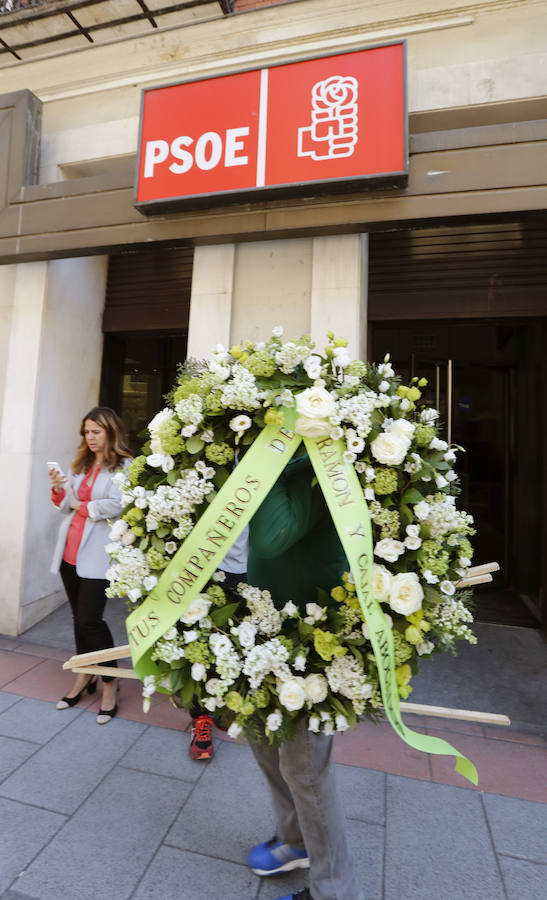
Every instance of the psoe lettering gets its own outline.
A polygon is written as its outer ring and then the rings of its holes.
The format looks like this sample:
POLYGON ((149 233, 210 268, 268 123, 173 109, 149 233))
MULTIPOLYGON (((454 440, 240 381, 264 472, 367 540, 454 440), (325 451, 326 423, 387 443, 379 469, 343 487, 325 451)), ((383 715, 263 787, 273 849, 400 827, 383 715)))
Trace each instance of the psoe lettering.
POLYGON ((169 171, 176 175, 184 174, 190 171, 194 165, 202 171, 214 170, 222 161, 225 168, 247 165, 250 160, 246 154, 244 138, 249 136, 250 128, 246 126, 226 129, 224 136, 214 131, 209 131, 200 135, 197 140, 187 135, 178 136, 170 143, 161 139, 147 141, 145 149, 144 178, 154 177, 156 167, 172 160, 168 166, 169 171))

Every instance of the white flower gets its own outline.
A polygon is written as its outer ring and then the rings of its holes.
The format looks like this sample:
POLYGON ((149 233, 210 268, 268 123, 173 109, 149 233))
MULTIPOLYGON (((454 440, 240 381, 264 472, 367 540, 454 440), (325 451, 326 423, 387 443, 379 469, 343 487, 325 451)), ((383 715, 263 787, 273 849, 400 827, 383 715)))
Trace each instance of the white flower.
POLYGON ((420 416, 421 421, 425 424, 433 424, 438 417, 440 413, 435 409, 431 408, 427 408, 421 411, 420 416))
POLYGON ((438 489, 441 489, 447 486, 448 486, 449 482, 447 480, 443 475, 439 474, 437 474, 435 478, 435 482, 438 489))
POLYGON ((440 589, 443 594, 450 596, 454 594, 456 589, 454 583, 448 580, 445 580, 440 583, 440 589))
POLYGON ((455 470, 449 470, 445 473, 445 477, 448 482, 451 482, 457 479, 457 474, 453 471, 455 470))
POLYGON ((273 337, 277 338, 281 338, 284 332, 283 326, 279 325, 277 326, 276 326, 272 329, 272 333, 273 337))
POLYGON ((205 679, 206 675, 206 667, 201 663, 193 663, 191 669, 191 676, 194 681, 201 681, 205 679))
POLYGON ((172 457, 166 454, 160 453, 154 453, 147 456, 147 464, 154 468, 161 468, 166 473, 170 471, 174 468, 174 461, 172 457))
POLYGON ((379 462, 388 465, 399 465, 403 461, 410 446, 410 442, 405 436, 396 432, 384 432, 378 435, 371 443, 370 448, 373 455, 379 462))
POLYGON ((229 423, 229 427, 238 434, 241 434, 251 427, 252 421, 250 417, 246 415, 240 415, 231 419, 229 423))
POLYGON ((136 602, 142 595, 141 588, 132 588, 127 593, 128 599, 132 602, 136 602))
POLYGON ((279 711, 275 711, 267 716, 266 723, 266 729, 270 732, 274 732, 278 730, 282 724, 282 715, 279 711))
POLYGON ((389 389, 390 385, 388 381, 384 380, 382 380, 379 385, 378 388, 379 392, 386 393, 389 389))
POLYGON ((388 601, 392 578, 391 574, 383 565, 373 564, 372 569, 372 592, 373 596, 379 603, 388 601))
POLYGON ((211 678, 206 681, 205 687, 207 692, 211 695, 218 696, 223 693, 223 685, 221 680, 217 678, 211 678))
POLYGON ((171 626, 165 634, 163 635, 163 639, 167 641, 171 641, 176 640, 178 636, 178 632, 176 626, 171 626))
POLYGON ((344 437, 344 431, 340 426, 336 426, 330 430, 329 435, 332 441, 336 441, 344 437))
POLYGON ((350 727, 348 722, 345 716, 341 714, 337 714, 335 720, 336 726, 336 730, 342 732, 346 730, 350 727))
POLYGON ((351 358, 349 353, 346 347, 336 347, 333 352, 333 362, 336 367, 340 368, 344 368, 351 362, 351 358))
POLYGON ((334 726, 333 722, 329 720, 324 723, 323 729, 323 733, 328 736, 333 734, 334 730, 334 726))
POLYGON ((118 519, 112 526, 110 530, 109 536, 111 540, 115 541, 119 540, 128 529, 128 525, 126 521, 122 519, 118 519))
POLYGON ((325 419, 334 414, 336 406, 334 398, 331 395, 325 388, 313 386, 296 395, 296 409, 299 415, 311 419, 325 419))
POLYGON ((406 438, 410 441, 412 439, 415 429, 415 424, 404 418, 399 418, 391 421, 385 430, 390 433, 396 433, 406 438))
POLYGON ((186 644, 190 643, 198 639, 198 633, 194 630, 188 630, 183 632, 183 637, 186 644))
POLYGON ((281 612, 290 617, 294 617, 298 613, 298 609, 292 601, 288 601, 282 609, 281 612))
POLYGON ((235 740, 238 738, 242 731, 242 728, 234 721, 230 726, 227 731, 228 736, 235 740))
POLYGON ((193 625, 208 614, 211 604, 211 600, 204 594, 198 594, 191 603, 184 613, 180 617, 181 622, 188 625, 193 625))
POLYGON ((299 434, 304 437, 314 438, 329 435, 330 425, 326 419, 318 419, 301 416, 296 420, 295 427, 295 431, 299 434))
POLYGON ((247 650, 251 648, 255 645, 255 639, 257 631, 257 627, 249 622, 243 622, 236 628, 239 641, 242 647, 247 650))
POLYGON ((374 554, 379 557, 384 559, 389 562, 396 562, 401 555, 405 552, 405 544, 392 538, 385 538, 377 543, 374 549, 374 554))
POLYGON ((293 665, 294 669, 298 671, 305 671, 306 665, 306 657, 302 654, 298 654, 295 658, 293 665))
POLYGON ((282 682, 279 688, 278 693, 279 702, 289 710, 294 711, 302 708, 306 700, 306 694, 304 686, 304 679, 299 676, 288 679, 282 682))
POLYGON ((445 451, 449 448, 447 442, 436 437, 434 437, 431 441, 429 445, 429 449, 434 450, 445 451))
POLYGON ((449 449, 444 455, 444 460, 450 463, 454 463, 456 459, 456 453, 454 449, 449 449))
POLYGON ((226 579, 226 573, 222 570, 218 570, 212 575, 212 580, 216 582, 224 582, 226 579))
POLYGON ((365 444, 364 439, 360 437, 354 429, 347 429, 345 434, 346 440, 347 449, 357 455, 361 453, 364 449, 365 444))
POLYGON ((395 375, 393 368, 386 357, 385 362, 378 366, 378 374, 384 378, 391 378, 395 375))
POLYGON ((434 648, 434 643, 430 641, 425 641, 416 645, 416 650, 420 656, 425 654, 429 654, 434 648))
POLYGON ((366 500, 371 502, 375 500, 375 493, 373 488, 371 487, 366 487, 364 491, 364 496, 366 500))
POLYGON ((325 614, 325 609, 317 604, 315 603, 306 603, 306 616, 303 621, 312 625, 324 618, 325 614))
POLYGON ((132 531, 128 531, 123 534, 121 539, 123 545, 127 546, 135 542, 136 536, 132 531))
POLYGON ((173 541, 167 541, 165 544, 165 551, 170 555, 174 553, 177 549, 177 544, 173 541))
POLYGON ((318 703, 322 702, 326 699, 328 692, 328 682, 324 675, 314 673, 307 676, 304 680, 304 688, 306 696, 306 699, 312 703, 318 703))
POLYGON ((471 564, 471 560, 465 557, 459 557, 458 562, 460 566, 464 568, 468 568, 471 564))
POLYGON ((390 606, 394 611, 407 616, 421 608, 424 593, 416 573, 400 573, 394 576, 391 587, 389 601, 390 606))
POLYGON ((311 716, 308 721, 308 730, 314 733, 319 733, 320 729, 320 721, 319 717, 315 716, 311 716))
POLYGON ((431 509, 428 503, 424 500, 417 503, 414 507, 414 514, 418 519, 423 520, 427 519, 431 509))
POLYGON ((311 354, 303 363, 304 368, 307 374, 310 379, 314 380, 319 378, 321 374, 321 369, 322 361, 321 357, 317 355, 311 354))
POLYGON ((434 574, 428 569, 423 571, 423 576, 427 583, 431 584, 435 584, 439 582, 438 576, 434 574))
MULTIPOLYGON (((405 411, 409 409, 410 409, 410 402, 408 398, 404 398, 399 401, 400 405, 400 408, 405 411)), ((397 398, 393 398, 392 404, 393 403, 397 402, 397 398)))
POLYGON ((144 509, 148 506, 148 501, 146 497, 137 497, 135 500, 135 505, 137 508, 144 509))
POLYGON ((193 424, 188 424, 181 429, 181 435, 184 437, 190 437, 195 434, 197 430, 197 426, 193 424))
POLYGON ((214 433, 212 429, 207 429, 201 433, 199 437, 205 443, 209 443, 213 442, 214 438, 214 433))
POLYGON ((158 581, 157 576, 153 575, 147 575, 143 580, 143 586, 146 591, 151 591, 156 585, 158 581))
POLYGON ((345 450, 342 455, 344 460, 344 461, 350 464, 354 463, 356 459, 356 454, 349 450, 345 450))
POLYGON ((406 537, 404 542, 406 547, 411 550, 416 550, 422 545, 422 541, 419 535, 420 530, 420 526, 416 524, 411 524, 406 527, 406 537))
POLYGON ((156 414, 148 425, 148 429, 151 434, 157 432, 162 424, 170 419, 174 416, 174 412, 170 408, 165 408, 156 414))

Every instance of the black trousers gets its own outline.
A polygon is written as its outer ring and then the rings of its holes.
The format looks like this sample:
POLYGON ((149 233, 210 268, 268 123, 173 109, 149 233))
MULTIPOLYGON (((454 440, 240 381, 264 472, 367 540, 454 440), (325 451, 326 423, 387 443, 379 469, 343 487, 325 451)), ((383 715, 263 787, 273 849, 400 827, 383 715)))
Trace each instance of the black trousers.
MULTIPOLYGON (((108 583, 107 579, 95 579, 83 578, 78 575, 75 566, 67 563, 63 559, 60 569, 60 574, 72 610, 76 650, 77 654, 106 649, 114 646, 112 635, 108 626, 103 618, 103 614, 107 599, 105 593, 108 583)), ((104 682, 113 680, 112 676, 102 676, 104 682)), ((117 660, 107 663, 112 666, 117 666, 117 660)))

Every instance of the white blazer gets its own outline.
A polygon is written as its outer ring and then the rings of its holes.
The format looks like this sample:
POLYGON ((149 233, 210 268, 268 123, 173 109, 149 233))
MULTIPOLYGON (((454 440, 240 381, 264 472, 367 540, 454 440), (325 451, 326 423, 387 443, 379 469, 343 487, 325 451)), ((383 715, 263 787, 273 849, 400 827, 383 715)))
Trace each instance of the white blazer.
MULTIPOLYGON (((105 579, 107 570, 112 562, 105 549, 109 541, 110 522, 118 518, 122 510, 121 493, 117 484, 113 479, 114 474, 103 468, 97 477, 92 489, 91 499, 87 507, 88 515, 86 519, 81 542, 77 554, 76 570, 79 577, 105 579)), ((75 511, 69 507, 70 498, 67 490, 60 505, 52 504, 63 516, 51 565, 51 572, 55 574, 59 571, 65 548, 68 533, 75 511)), ((86 473, 67 476, 67 482, 76 497, 86 473)), ((124 470, 131 463, 128 459, 124 464, 124 470)))

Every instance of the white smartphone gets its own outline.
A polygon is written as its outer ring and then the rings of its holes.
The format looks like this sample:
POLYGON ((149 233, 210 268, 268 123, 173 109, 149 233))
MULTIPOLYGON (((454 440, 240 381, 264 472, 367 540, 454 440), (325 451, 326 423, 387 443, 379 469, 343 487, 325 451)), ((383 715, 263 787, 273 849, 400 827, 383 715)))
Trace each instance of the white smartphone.
POLYGON ((53 469, 57 472, 59 476, 64 477, 64 473, 61 468, 58 462, 54 461, 49 461, 47 462, 48 472, 53 469))

